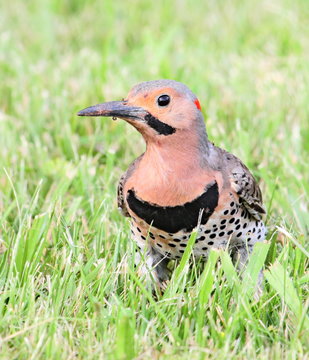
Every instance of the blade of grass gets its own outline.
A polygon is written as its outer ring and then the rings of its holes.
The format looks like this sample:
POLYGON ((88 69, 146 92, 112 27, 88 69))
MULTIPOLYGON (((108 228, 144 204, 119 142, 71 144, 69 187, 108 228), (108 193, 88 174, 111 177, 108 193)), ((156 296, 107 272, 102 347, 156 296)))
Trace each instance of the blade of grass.
MULTIPOLYGON (((302 316, 304 309, 300 299, 296 291, 292 281, 287 272, 280 263, 277 262, 270 267, 269 270, 265 271, 265 276, 267 280, 271 286, 279 295, 284 303, 288 306, 295 316, 298 321, 302 316)), ((303 320, 304 325, 307 330, 309 330, 309 325, 308 318, 306 315, 303 320)))
POLYGON ((255 243, 253 251, 250 255, 248 263, 242 276, 242 280, 241 291, 242 293, 247 295, 250 297, 253 293, 257 285, 258 280, 260 272, 262 269, 266 259, 271 244, 263 243, 255 243))

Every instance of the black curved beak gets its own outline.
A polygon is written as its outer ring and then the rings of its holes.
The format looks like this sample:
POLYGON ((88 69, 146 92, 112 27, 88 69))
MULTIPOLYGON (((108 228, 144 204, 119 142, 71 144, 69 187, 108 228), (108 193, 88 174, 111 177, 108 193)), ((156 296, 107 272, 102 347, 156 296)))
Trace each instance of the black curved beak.
POLYGON ((78 112, 77 116, 96 116, 113 117, 117 117, 127 119, 138 119, 143 120, 147 112, 146 110, 141 107, 128 106, 125 102, 121 101, 112 101, 108 102, 91 106, 82 110, 78 112))

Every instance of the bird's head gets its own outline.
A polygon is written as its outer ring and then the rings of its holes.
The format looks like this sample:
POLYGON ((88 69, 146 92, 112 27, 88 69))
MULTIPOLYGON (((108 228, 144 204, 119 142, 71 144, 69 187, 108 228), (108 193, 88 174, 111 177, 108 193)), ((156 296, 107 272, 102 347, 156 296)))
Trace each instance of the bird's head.
POLYGON ((147 142, 163 142, 167 139, 175 138, 181 134, 182 139, 191 132, 205 133, 203 118, 200 104, 196 96, 192 93, 188 87, 181 83, 171 80, 159 80, 140 83, 132 88, 127 97, 121 101, 112 101, 92 106, 80 111, 78 116, 100 116, 120 118, 125 120, 135 127, 143 136, 147 142))

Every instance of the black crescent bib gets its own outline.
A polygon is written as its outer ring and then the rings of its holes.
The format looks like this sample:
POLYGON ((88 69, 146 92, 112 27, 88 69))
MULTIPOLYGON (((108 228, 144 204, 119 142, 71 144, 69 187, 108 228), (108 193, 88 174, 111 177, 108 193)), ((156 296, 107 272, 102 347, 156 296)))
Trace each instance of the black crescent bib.
POLYGON ((174 207, 168 206, 164 207, 149 203, 137 197, 133 188, 128 191, 127 198, 127 202, 130 209, 140 218, 153 227, 169 233, 175 233, 181 230, 188 232, 192 231, 198 224, 200 214, 202 211, 201 220, 201 224, 206 224, 209 218, 218 204, 219 193, 218 190, 218 185, 216 181, 209 183, 205 188, 205 192, 191 202, 188 202, 183 205, 173 206, 174 207))

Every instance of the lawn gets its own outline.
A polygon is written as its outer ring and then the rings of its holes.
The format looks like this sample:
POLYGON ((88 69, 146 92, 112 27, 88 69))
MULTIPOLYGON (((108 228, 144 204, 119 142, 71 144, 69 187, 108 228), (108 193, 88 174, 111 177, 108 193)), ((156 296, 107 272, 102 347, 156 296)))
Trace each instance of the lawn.
POLYGON ((9 0, 0 3, 0 359, 308 359, 309 320, 306 313, 308 309, 309 87, 309 0, 226 0, 192 1, 48 0, 9 0), (165 294, 155 297, 137 276, 133 263, 134 246, 131 241, 128 221, 118 213, 116 201, 117 181, 133 159, 143 152, 144 144, 140 135, 126 123, 105 118, 82 118, 75 116, 78 110, 98 102, 121 99, 137 82, 169 77, 187 84, 198 96, 203 109, 209 138, 243 160, 259 181, 267 210, 268 242, 257 247, 243 279, 239 278, 226 252, 212 252, 206 266, 196 265, 189 271, 190 246, 176 270, 165 294), (263 266, 265 276, 264 289, 259 301, 253 299, 252 292, 257 272, 263 266))

